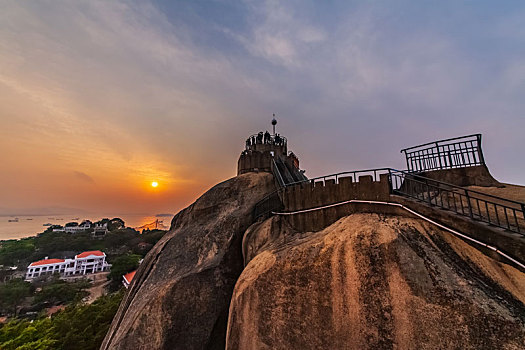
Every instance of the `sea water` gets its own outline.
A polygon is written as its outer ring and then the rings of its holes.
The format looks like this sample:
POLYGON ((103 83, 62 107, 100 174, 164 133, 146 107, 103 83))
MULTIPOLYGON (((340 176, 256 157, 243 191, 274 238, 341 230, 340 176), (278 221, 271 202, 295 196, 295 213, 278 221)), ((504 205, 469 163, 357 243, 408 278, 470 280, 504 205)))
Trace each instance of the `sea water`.
POLYGON ((103 218, 113 218, 118 217, 124 220, 127 227, 138 227, 155 221, 156 220, 163 221, 163 225, 169 227, 171 222, 172 216, 155 217, 156 215, 140 214, 95 215, 77 214, 69 214, 67 215, 44 215, 22 216, 0 216, 0 240, 16 239, 33 236, 46 230, 49 226, 42 226, 45 224, 59 225, 63 226, 69 222, 80 222, 86 219, 95 222, 103 218), (11 222, 8 220, 13 220, 17 218, 19 222, 11 222))

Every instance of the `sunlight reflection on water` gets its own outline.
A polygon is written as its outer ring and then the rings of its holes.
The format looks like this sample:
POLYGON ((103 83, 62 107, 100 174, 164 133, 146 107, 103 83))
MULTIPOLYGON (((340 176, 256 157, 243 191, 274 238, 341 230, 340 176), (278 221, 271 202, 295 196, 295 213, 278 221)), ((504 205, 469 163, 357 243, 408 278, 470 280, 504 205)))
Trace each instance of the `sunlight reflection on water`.
POLYGON ((45 231, 47 227, 43 225, 48 223, 62 225, 72 221, 80 222, 85 219, 93 221, 97 221, 103 218, 110 218, 119 217, 123 219, 127 227, 136 227, 151 223, 157 219, 163 221, 163 225, 170 227, 172 216, 166 216, 156 217, 155 215, 133 214, 109 215, 103 215, 69 214, 67 215, 54 215, 32 216, 0 216, 0 240, 14 239, 33 236, 41 232, 45 231), (13 220, 18 217, 18 222, 9 222, 9 220, 13 220))

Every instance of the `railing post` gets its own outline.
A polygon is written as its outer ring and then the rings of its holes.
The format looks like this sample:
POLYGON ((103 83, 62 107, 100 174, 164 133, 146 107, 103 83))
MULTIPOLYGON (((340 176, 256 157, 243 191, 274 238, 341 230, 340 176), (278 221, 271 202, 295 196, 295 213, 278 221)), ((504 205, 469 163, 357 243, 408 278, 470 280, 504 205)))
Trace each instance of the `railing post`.
POLYGON ((477 135, 478 150, 478 154, 480 158, 480 162, 483 166, 485 163, 482 148, 481 143, 481 139, 482 135, 480 134, 477 135))
POLYGON ((428 201, 430 206, 432 206, 430 191, 430 186, 428 182, 428 179, 425 179, 425 183, 427 188, 428 201))
POLYGON ((467 199, 469 214, 470 217, 473 218, 473 214, 472 207, 469 194, 468 190, 465 190, 465 195, 467 199))
POLYGON ((521 206, 523 218, 525 221, 525 204, 522 203, 521 206))
POLYGON ((439 162, 440 169, 443 169, 443 167, 441 158, 439 148, 439 143, 437 142, 434 144, 436 145, 437 153, 438 158, 439 162))
POLYGON ((411 171, 411 169, 409 161, 409 157, 408 153, 404 150, 400 151, 403 152, 405 154, 407 169, 409 171, 411 171))
POLYGON ((392 176, 391 169, 388 169, 388 175, 389 189, 389 193, 393 194, 393 181, 392 176))

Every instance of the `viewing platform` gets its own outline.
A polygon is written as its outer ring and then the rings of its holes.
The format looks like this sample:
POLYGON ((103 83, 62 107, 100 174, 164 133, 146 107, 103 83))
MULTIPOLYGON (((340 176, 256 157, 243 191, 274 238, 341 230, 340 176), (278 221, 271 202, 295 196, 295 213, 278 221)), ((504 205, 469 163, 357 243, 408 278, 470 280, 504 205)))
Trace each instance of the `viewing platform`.
POLYGON ((307 179, 304 175, 304 171, 300 170, 298 157, 292 152, 288 152, 288 143, 287 138, 275 132, 275 127, 277 121, 272 119, 273 130, 273 134, 267 131, 254 134, 247 138, 245 142, 245 147, 240 156, 238 162, 238 175, 250 172, 268 172, 273 173, 280 187, 287 183, 291 183, 299 181, 303 181, 307 179))

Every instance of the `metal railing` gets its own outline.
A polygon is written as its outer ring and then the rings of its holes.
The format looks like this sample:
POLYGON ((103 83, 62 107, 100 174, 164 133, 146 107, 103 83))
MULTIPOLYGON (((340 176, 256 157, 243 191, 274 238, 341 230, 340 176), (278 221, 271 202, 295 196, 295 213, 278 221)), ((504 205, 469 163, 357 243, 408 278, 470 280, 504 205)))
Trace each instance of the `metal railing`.
POLYGON ((267 217, 271 216, 272 212, 280 211, 284 209, 284 205, 281 198, 282 194, 284 191, 284 187, 283 187, 267 195, 263 199, 256 203, 253 212, 253 216, 255 220, 261 217, 267 218, 267 217))
POLYGON ((287 185, 284 180, 274 158, 272 158, 271 168, 273 176, 277 183, 277 190, 267 195, 263 199, 256 203, 253 213, 254 218, 257 219, 262 216, 267 217, 271 216, 272 211, 278 211, 284 209, 284 205, 282 199, 282 194, 287 185))
POLYGON ((391 169, 390 174, 390 180, 392 193, 418 200, 432 206, 451 211, 463 216, 469 217, 474 220, 484 222, 516 233, 525 234, 525 204, 515 201, 472 190, 420 176, 415 174, 404 171, 400 171, 391 169))
MULTIPOLYGON (((285 184, 274 192, 268 195, 255 205, 254 217, 269 216, 274 211, 278 211, 284 208, 282 197, 287 188, 294 185, 310 183, 314 185, 319 182, 325 182, 333 179, 337 184, 342 178, 351 177, 353 182, 357 182, 359 177, 365 175, 371 175, 374 181, 380 181, 380 174, 388 174, 391 193, 420 201, 430 206, 453 212, 460 215, 468 217, 476 221, 480 221, 506 230, 525 235, 525 203, 519 202, 435 180, 431 179, 406 171, 402 171, 390 168, 378 168, 372 169, 342 172, 318 177, 303 181, 285 184)), ((277 168, 276 177, 280 175, 277 168)))
POLYGON ((268 134, 260 132, 256 134, 250 135, 246 140, 246 150, 250 149, 252 145, 253 146, 257 144, 267 144, 279 146, 287 146, 287 138, 278 134, 268 134))
POLYGON ((286 186, 286 185, 282 176, 279 170, 274 158, 272 158, 272 165, 271 167, 272 173, 277 182, 279 188, 282 188, 286 186))
POLYGON ((471 166, 484 165, 485 163, 481 145, 481 133, 471 135, 441 140, 411 147, 401 150, 401 153, 405 153, 407 167, 408 171, 413 172, 467 167, 471 166))
POLYGON ((322 181, 323 183, 328 180, 334 180, 337 184, 341 178, 346 178, 351 177, 353 182, 357 182, 359 176, 367 175, 371 175, 374 181, 379 181, 381 174, 390 173, 391 169, 389 168, 381 168, 342 172, 338 173, 290 183, 285 183, 280 173, 274 160, 272 164, 274 176, 277 180, 278 184, 284 184, 275 191, 266 196, 254 206, 254 219, 258 219, 260 217, 266 217, 270 216, 272 212, 280 211, 285 207, 282 201, 282 197, 287 188, 299 184, 312 183, 315 187, 315 184, 322 181))

